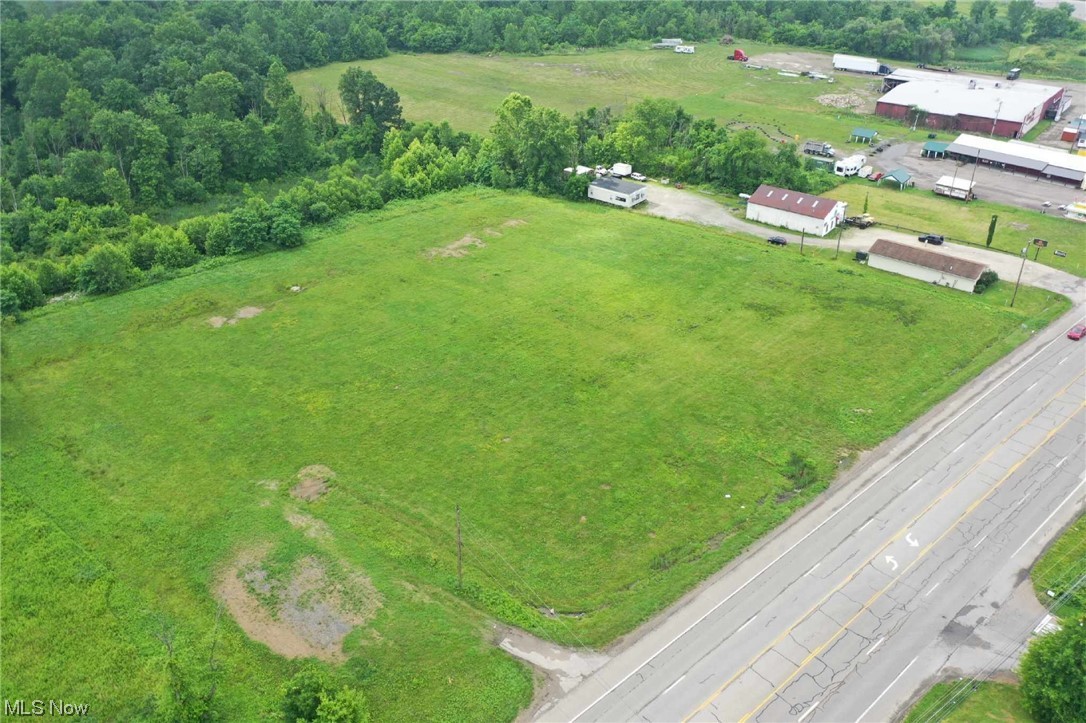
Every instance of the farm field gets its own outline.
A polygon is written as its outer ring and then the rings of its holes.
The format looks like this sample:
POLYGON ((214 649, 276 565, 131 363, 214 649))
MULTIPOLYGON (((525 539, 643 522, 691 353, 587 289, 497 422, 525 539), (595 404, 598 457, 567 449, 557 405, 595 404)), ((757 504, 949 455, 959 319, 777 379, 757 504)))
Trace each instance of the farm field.
POLYGON ((892 434, 1068 307, 1065 298, 1026 288, 1010 310, 1004 292, 971 296, 824 259, 780 252, 714 231, 602 207, 475 189, 396 204, 321 232, 298 250, 249 259, 118 296, 42 310, 4 333, 3 686, 8 697, 43 698, 60 689, 104 719, 139 719, 166 684, 167 644, 195 680, 207 681, 214 657, 223 720, 274 717, 278 686, 300 666, 247 637, 240 624, 277 650, 324 656, 342 681, 366 691, 376 720, 510 720, 531 698, 532 673, 493 646, 492 616, 567 645, 601 645, 632 629, 783 520, 825 486, 837 467, 892 434), (455 508, 463 518, 464 586, 456 586, 455 508), (353 629, 339 648, 326 635, 353 629))
MULTIPOLYGON (((857 126, 876 128, 886 137, 920 140, 928 135, 871 115, 880 79, 838 72, 833 84, 801 77, 780 77, 775 66, 761 71, 744 70, 741 63, 726 60, 733 48, 712 44, 699 44, 695 55, 649 50, 645 42, 637 47, 543 56, 422 55, 397 54, 374 60, 334 64, 290 74, 295 89, 313 108, 322 92, 333 114, 340 115, 337 81, 347 67, 356 66, 370 70, 384 83, 396 89, 401 96, 405 117, 411 120, 449 121, 454 129, 487 133, 494 121, 494 111, 505 96, 514 91, 528 95, 538 104, 557 108, 567 114, 593 106, 609 106, 618 113, 646 97, 666 97, 678 101, 692 116, 763 129, 773 140, 818 138, 845 148, 850 130, 857 126), (817 96, 858 94, 865 104, 860 113, 819 104, 817 96)), ((752 63, 766 62, 778 65, 798 59, 827 73, 832 65, 831 55, 737 41, 749 53, 752 63), (796 53, 796 58, 785 58, 782 53, 796 53)))
MULTIPOLYGON (((930 190, 913 188, 904 191, 863 181, 852 181, 830 190, 824 195, 849 203, 850 212, 859 213, 868 197, 868 210, 880 223, 942 234, 950 238, 962 239, 977 244, 985 244, 992 214, 999 217, 992 247, 1016 253, 1035 238, 1043 238, 1049 241, 1049 247, 1040 251, 1039 262, 1081 276, 1086 276, 1086 246, 1083 242, 1084 224, 1057 216, 1041 214, 1035 211, 981 201, 967 203, 934 195, 930 190), (1067 257, 1054 256, 1055 249, 1067 252, 1067 257)), ((1028 258, 1033 259, 1035 251, 1031 246, 1028 258)))

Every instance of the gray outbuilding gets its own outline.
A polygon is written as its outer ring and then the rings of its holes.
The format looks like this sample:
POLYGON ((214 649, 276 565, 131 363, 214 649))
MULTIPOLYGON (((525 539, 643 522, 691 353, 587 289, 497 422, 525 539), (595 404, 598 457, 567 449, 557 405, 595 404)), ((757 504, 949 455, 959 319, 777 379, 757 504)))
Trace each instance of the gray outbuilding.
POLYGON ((647 187, 643 185, 613 178, 603 177, 591 182, 588 188, 588 198, 626 208, 630 208, 646 200, 647 187))

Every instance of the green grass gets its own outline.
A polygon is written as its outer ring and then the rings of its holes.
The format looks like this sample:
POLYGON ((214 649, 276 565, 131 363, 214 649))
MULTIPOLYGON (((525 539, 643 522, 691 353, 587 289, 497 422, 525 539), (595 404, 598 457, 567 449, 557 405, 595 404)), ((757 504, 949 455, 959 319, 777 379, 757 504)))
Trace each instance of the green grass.
MULTIPOLYGON (((163 623, 176 630, 180 648, 201 655, 217 625, 212 581, 241 549, 266 542, 280 564, 310 554, 366 571, 384 602, 369 630, 351 635, 341 676, 366 690, 378 720, 509 720, 530 700, 531 674, 491 645, 490 614, 564 643, 602 644, 632 629, 778 524, 822 489, 839 462, 891 435, 1067 308, 1067 300, 1035 289, 1023 289, 1013 310, 1002 293, 968 295, 795 250, 777 250, 711 230, 606 208, 474 189, 390 206, 322 233, 301 249, 245 260, 114 297, 43 309, 4 331, 3 688, 7 697, 85 700, 102 719, 137 719, 164 680, 163 623), (286 479, 309 464, 326 464, 338 473, 333 491, 306 510, 329 527, 329 538, 312 540, 284 521, 284 510, 299 503, 255 483, 286 479), (823 479, 799 493, 784 472, 793 452, 808 460, 823 479), (424 253, 470 234, 487 241, 463 258, 428 259, 424 253), (465 590, 455 588, 454 509, 460 504, 464 521, 465 590), (206 320, 250 304, 266 308, 262 315, 214 330, 206 320), (582 615, 551 620, 537 611, 539 604, 582 615)), ((220 626, 223 720, 273 717, 280 683, 298 667, 248 639, 228 616, 220 626)))
MULTIPOLYGON (((1041 263, 1081 276, 1086 276, 1086 246, 1083 242, 1083 227, 1081 223, 1058 216, 981 201, 964 202, 936 195, 929 190, 914 188, 901 190, 864 181, 852 181, 829 191, 824 195, 849 203, 849 213, 859 213, 869 193, 868 212, 881 223, 937 233, 979 244, 985 243, 992 214, 1000 216, 992 247, 1016 253, 1034 238, 1044 238, 1051 244, 1042 250, 1038 259, 1041 263), (1054 250, 1066 251, 1067 257, 1057 257, 1054 250)), ((1033 259, 1035 250, 1031 248, 1028 258, 1033 259)))
MULTIPOLYGON (((1051 546, 1037 562, 1031 572, 1031 577, 1037 597, 1046 607, 1054 602, 1047 592, 1052 591, 1059 595, 1064 594, 1073 582, 1086 573, 1086 516, 1080 516, 1051 546)), ((1062 603, 1053 608, 1053 613, 1063 619, 1073 620, 1086 613, 1086 590, 1080 587, 1074 595, 1069 597, 1062 603)))
MULTIPOLYGON (((340 114, 337 81, 347 67, 358 66, 372 71, 383 82, 396 89, 402 98, 405 117, 414 120, 447 121, 458 130, 486 132, 494 122, 494 111, 504 97, 514 90, 530 96, 534 102, 570 113, 593 106, 611 106, 617 113, 646 97, 673 98, 695 117, 712 117, 723 123, 752 124, 776 138, 821 139, 845 148, 850 130, 858 126, 872 127, 889 137, 919 140, 927 137, 927 131, 910 131, 905 125, 872 116, 881 79, 838 72, 835 83, 779 76, 774 68, 760 71, 743 70, 743 65, 726 59, 732 49, 711 43, 699 44, 695 56, 647 49, 647 42, 624 48, 559 55, 528 56, 451 54, 447 55, 394 55, 376 60, 334 64, 290 74, 294 86, 313 108, 319 93, 324 92, 334 113, 340 114), (815 99, 822 94, 844 94, 857 90, 870 100, 861 114, 820 105, 815 99)), ((757 63, 759 54, 789 52, 798 49, 744 42, 739 43, 757 63)), ((831 66, 831 54, 822 54, 827 69, 831 66)))
POLYGON ((976 723, 980 721, 997 721, 1001 723, 1035 723, 1035 719, 1026 711, 1021 693, 1016 685, 988 682, 977 684, 976 690, 970 690, 971 681, 961 680, 935 684, 905 717, 904 723, 976 723))

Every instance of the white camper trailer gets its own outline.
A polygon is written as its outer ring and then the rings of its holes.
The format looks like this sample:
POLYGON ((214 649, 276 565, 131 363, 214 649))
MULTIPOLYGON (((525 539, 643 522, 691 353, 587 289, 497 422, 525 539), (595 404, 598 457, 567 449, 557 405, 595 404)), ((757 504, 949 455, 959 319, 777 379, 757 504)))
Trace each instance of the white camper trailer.
POLYGON ((839 176, 846 177, 857 175, 862 168, 866 165, 866 157, 860 153, 843 159, 836 162, 834 166, 834 173, 839 176))

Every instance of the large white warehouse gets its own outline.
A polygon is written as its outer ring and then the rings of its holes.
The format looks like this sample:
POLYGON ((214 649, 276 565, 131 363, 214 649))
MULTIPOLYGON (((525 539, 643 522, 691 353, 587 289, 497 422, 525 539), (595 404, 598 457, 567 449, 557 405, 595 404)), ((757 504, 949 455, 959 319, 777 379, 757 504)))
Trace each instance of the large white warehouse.
POLYGON ((846 203, 836 200, 762 184, 747 202, 746 218, 752 220, 817 236, 827 236, 845 217, 846 203))

